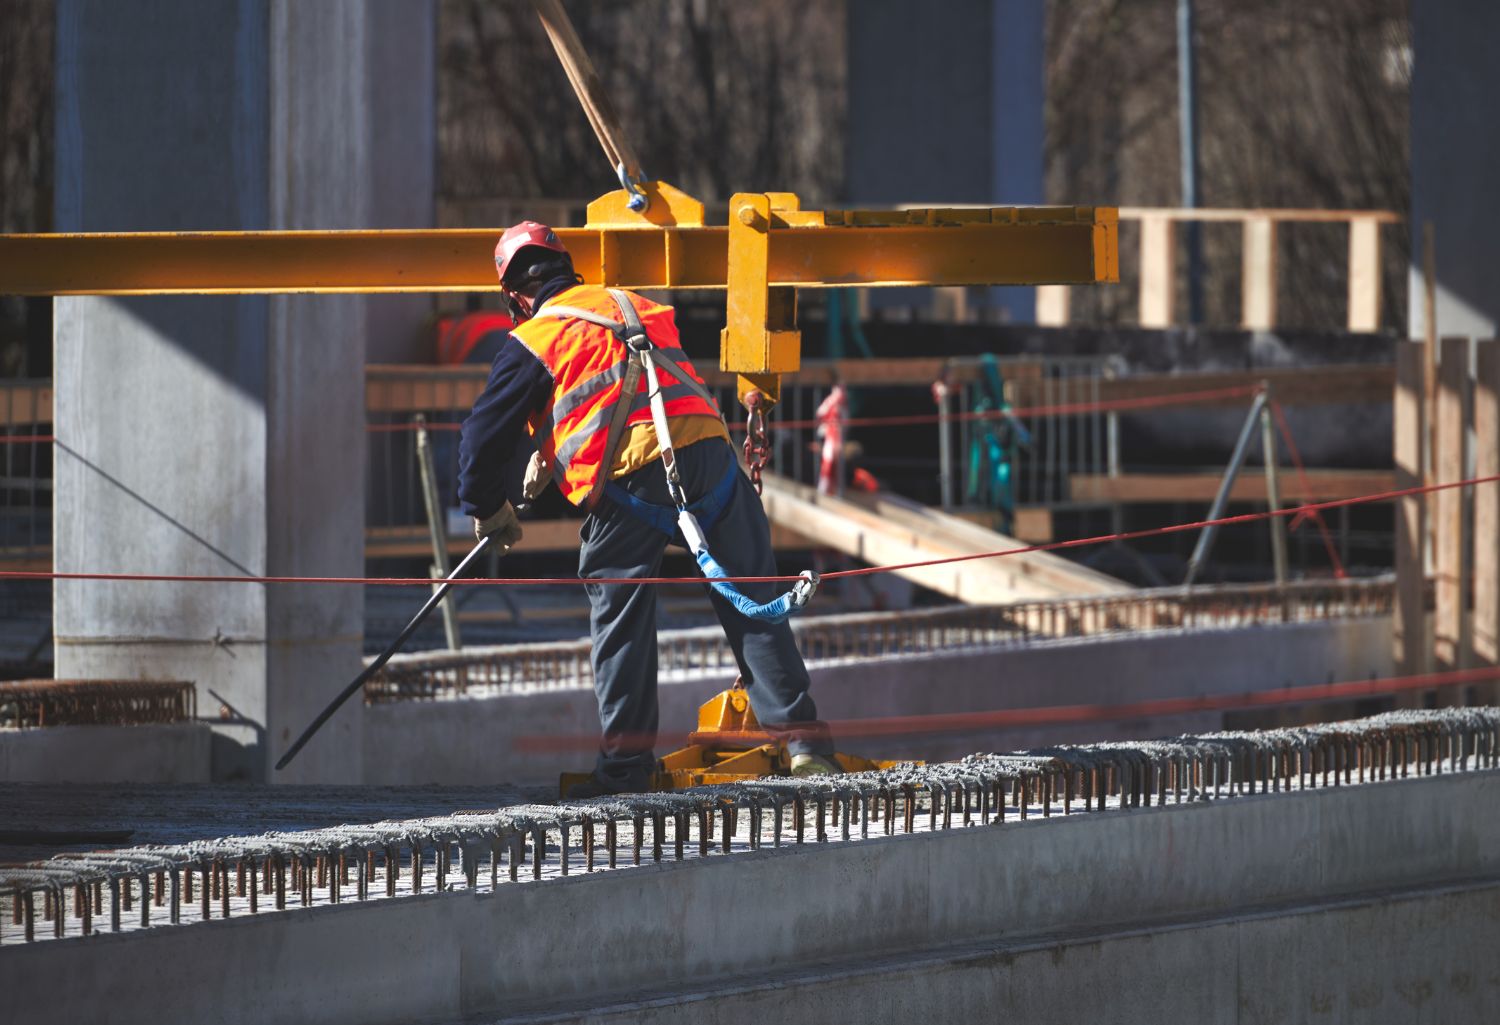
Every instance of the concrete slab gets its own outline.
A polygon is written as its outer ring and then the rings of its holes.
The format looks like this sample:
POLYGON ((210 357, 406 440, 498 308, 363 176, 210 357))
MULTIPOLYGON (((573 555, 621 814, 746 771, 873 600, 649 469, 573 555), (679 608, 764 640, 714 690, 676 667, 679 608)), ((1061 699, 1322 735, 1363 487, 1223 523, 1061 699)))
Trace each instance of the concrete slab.
MULTIPOLYGON (((754 975, 790 981, 761 1006, 784 1018, 820 1007, 835 1020, 837 1005, 798 1005, 795 977, 817 962, 904 958, 918 965, 904 976, 890 971, 849 1007, 869 1007, 872 1022, 948 1014, 947 1000, 991 1020, 1007 1009, 1045 1020, 1060 1009, 1093 1009, 1101 1019, 1138 1020, 1166 1011, 1170 1020, 1297 1020, 1298 1000, 1354 1008, 1374 979, 1396 994, 1345 1020, 1395 1021, 1400 1000, 1425 1000, 1435 1016, 1477 1005, 1491 994, 1482 961, 1500 940, 1500 772, 1492 770, 1163 807, 757 851, 484 889, 337 905, 0 949, 0 1017, 23 1021, 43 1007, 51 1020, 242 1022, 270 1018, 365 1025, 523 1014, 572 1014, 633 999, 643 982, 684 995, 754 975), (1311 967, 1262 1004, 1246 1005, 1247 988, 1275 988, 1289 959, 1312 957, 1334 943, 1350 943, 1360 964, 1321 979, 1311 967), (1478 899, 1423 905, 1437 886, 1484 883, 1478 899), (1260 923, 1290 916, 1316 923, 1299 942, 1260 923), (1332 904, 1349 900, 1367 909, 1343 920, 1332 904), (952 956, 964 944, 994 948, 976 959, 952 956), (1224 1013, 1230 984, 1224 964, 1235 965, 1233 1017, 1224 1013), (1188 944, 1166 935, 1182 929, 1200 929, 1188 944), (1410 914, 1383 910, 1409 898, 1410 914), (975 975, 987 957, 999 967, 975 975)), ((740 1021, 733 1001, 700 1021, 740 1021)))

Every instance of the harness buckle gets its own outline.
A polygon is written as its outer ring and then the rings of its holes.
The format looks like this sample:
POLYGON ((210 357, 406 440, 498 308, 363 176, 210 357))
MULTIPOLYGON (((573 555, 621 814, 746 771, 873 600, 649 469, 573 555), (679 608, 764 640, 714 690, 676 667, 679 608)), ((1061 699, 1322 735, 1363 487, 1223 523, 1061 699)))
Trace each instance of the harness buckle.
POLYGON ((820 582, 820 576, 817 572, 810 570, 803 570, 799 575, 799 579, 793 586, 791 590, 791 602, 794 607, 800 609, 806 606, 815 594, 820 582))

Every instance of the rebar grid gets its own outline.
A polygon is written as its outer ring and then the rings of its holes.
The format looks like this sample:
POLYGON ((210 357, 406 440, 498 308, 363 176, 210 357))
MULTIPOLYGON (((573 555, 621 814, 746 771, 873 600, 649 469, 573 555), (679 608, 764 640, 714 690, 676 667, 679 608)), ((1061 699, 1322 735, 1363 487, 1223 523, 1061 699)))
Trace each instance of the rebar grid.
MULTIPOLYGON (((968 606, 799 618, 791 621, 803 655, 811 664, 853 658, 915 657, 970 648, 1017 647, 1038 641, 1173 629, 1221 628, 1390 615, 1395 592, 1392 576, 1363 579, 1301 582, 1285 585, 1240 585, 1138 590, 1125 595, 1033 601, 996 606, 968 606)), ((373 703, 593 687, 589 640, 467 648, 461 652, 429 652, 398 655, 365 686, 365 702, 373 703)), ((659 633, 660 672, 665 676, 737 671, 733 652, 717 626, 659 633)))
POLYGON ((1114 811, 1438 774, 1500 767, 1500 707, 1392 711, 1360 720, 1254 732, 1220 732, 1143 742, 1065 746, 839 776, 765 779, 679 791, 457 813, 429 818, 69 855, 0 872, 0 944, 98 932, 107 912, 110 932, 321 904, 499 885, 642 863, 643 858, 681 860, 764 847, 858 839, 1089 812, 1114 811))
POLYGON ((144 681, 124 680, 114 681, 25 680, 0 683, 0 727, 23 728, 63 725, 131 725, 190 721, 196 716, 196 690, 191 682, 144 681))

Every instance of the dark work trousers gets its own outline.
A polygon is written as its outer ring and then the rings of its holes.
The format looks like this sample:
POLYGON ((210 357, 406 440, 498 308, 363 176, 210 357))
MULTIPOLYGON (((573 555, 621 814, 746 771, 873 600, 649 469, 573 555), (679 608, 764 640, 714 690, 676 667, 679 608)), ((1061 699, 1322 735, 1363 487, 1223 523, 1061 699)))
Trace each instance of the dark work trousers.
MULTIPOLYGON (((643 788, 656 763, 653 748, 658 728, 657 586, 589 583, 586 588, 591 605, 592 663, 603 737, 596 772, 606 783, 623 788, 643 788)), ((788 623, 772 624, 749 619, 705 585, 740 669, 754 713, 766 729, 786 733, 788 750, 831 756, 834 749, 826 725, 818 721, 807 671, 788 623)), ((761 576, 777 574, 767 520, 759 496, 736 465, 733 450, 723 439, 706 439, 675 452, 679 471, 690 504, 710 492, 733 466, 736 480, 732 497, 706 535, 711 553, 731 576, 761 576)), ((581 578, 658 577, 669 538, 605 497, 583 523, 579 574, 581 578)), ((644 501, 671 507, 663 466, 657 461, 614 482, 644 501)), ((788 584, 738 585, 756 602, 770 601, 788 589, 788 584)), ((671 542, 685 547, 680 532, 671 542)))

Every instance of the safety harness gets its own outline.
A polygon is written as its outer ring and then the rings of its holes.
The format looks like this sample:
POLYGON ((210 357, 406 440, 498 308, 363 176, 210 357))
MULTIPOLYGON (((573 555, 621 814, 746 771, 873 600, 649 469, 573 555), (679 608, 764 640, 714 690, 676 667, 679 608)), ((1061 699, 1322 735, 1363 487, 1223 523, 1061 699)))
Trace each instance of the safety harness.
POLYGON ((711 586, 746 617, 778 624, 806 606, 818 587, 818 574, 805 569, 792 589, 773 601, 757 604, 728 581, 729 575, 710 553, 705 534, 716 524, 732 497, 739 467, 732 465, 718 484, 698 502, 688 503, 676 462, 656 361, 664 357, 674 364, 670 369, 680 383, 715 409, 719 407, 705 387, 649 338, 633 304, 623 290, 607 290, 619 309, 622 321, 616 321, 596 312, 563 305, 547 304, 534 316, 582 320, 610 330, 626 347, 627 362, 621 390, 611 412, 599 474, 585 501, 585 508, 592 513, 604 494, 638 520, 674 539, 679 531, 711 586), (669 507, 641 500, 607 478, 615 463, 643 372, 646 376, 650 413, 673 505, 669 507))

